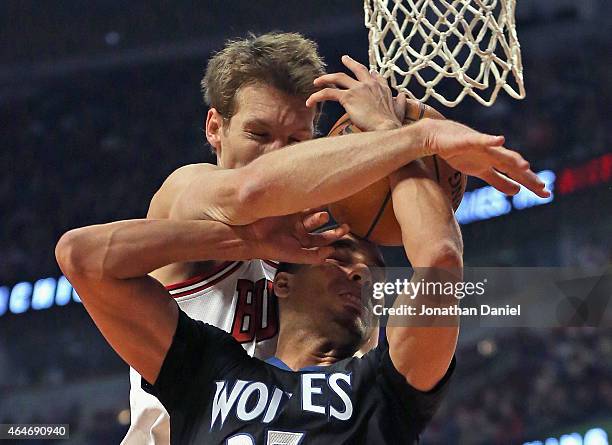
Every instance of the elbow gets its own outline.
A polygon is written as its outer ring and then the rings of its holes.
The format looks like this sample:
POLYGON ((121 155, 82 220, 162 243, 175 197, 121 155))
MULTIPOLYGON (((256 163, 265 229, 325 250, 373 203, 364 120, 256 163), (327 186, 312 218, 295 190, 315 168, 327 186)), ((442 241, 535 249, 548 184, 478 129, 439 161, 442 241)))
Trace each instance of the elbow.
MULTIPOLYGON (((217 179, 209 195, 205 196, 204 203, 199 200, 202 189, 201 185, 184 187, 175 197, 174 203, 170 207, 167 218, 178 220, 202 220, 215 221, 234 226, 247 225, 261 218, 259 208, 263 200, 263 182, 258 168, 250 165, 227 171, 222 180, 217 179)), ((155 196, 150 207, 157 198, 155 196)), ((148 216, 152 215, 151 210, 148 216)))
POLYGON ((428 243, 418 252, 418 256, 413 266, 419 269, 422 278, 427 281, 463 281, 463 251, 461 243, 456 242, 449 240, 438 240, 428 243))
POLYGON ((232 224, 237 225, 246 225, 268 216, 275 216, 266 214, 265 209, 267 208, 266 203, 270 196, 269 186, 256 167, 246 166, 240 180, 235 184, 232 214, 232 224))
POLYGON ((461 269, 463 266, 463 251, 462 247, 453 242, 445 241, 438 243, 434 243, 435 251, 430 254, 431 267, 435 268, 454 269, 461 269))
POLYGON ((91 242, 91 234, 88 228, 80 228, 71 230, 62 235, 55 248, 55 254, 57 262, 64 275, 70 279, 81 277, 89 277, 102 275, 99 265, 102 264, 94 259, 98 257, 95 247, 91 242))
POLYGON ((418 263, 414 266, 438 269, 459 270, 463 269, 463 248, 461 240, 438 240, 427 244, 418 255, 418 263))
POLYGON ((405 376, 408 383, 414 388, 422 392, 428 392, 433 390, 437 387, 447 374, 449 369, 452 364, 452 355, 450 359, 445 358, 438 362, 434 361, 434 364, 429 366, 424 370, 416 370, 413 372, 408 372, 405 376))
POLYGON ((78 237, 77 233, 78 229, 67 232, 61 236, 55 248, 55 256, 58 264, 63 273, 67 276, 71 275, 79 268, 80 264, 78 257, 81 249, 78 245, 78 237))
POLYGON ((458 326, 436 326, 421 327, 394 327, 388 328, 387 335, 389 346, 389 353, 393 363, 398 372, 402 374, 413 388, 425 392, 434 389, 447 374, 449 367, 453 365, 453 358, 456 348, 459 330, 458 326))

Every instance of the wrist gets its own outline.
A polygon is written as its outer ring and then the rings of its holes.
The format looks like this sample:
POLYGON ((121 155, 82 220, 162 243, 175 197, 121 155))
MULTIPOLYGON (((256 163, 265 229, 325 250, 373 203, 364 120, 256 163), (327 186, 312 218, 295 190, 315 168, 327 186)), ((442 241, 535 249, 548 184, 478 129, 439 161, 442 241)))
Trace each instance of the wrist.
POLYGON ((243 225, 239 226, 228 226, 232 231, 233 242, 231 243, 235 249, 236 255, 242 260, 248 260, 258 258, 258 243, 256 237, 251 228, 250 225, 243 225))
POLYGON ((192 231, 193 235, 189 236, 185 241, 191 244, 192 248, 197 252, 206 252, 206 256, 195 258, 192 260, 219 260, 234 261, 249 260, 253 258, 255 253, 252 247, 252 243, 248 233, 248 226, 233 226, 215 221, 206 221, 191 221, 196 229, 192 231))
POLYGON ((407 145, 406 149, 410 156, 409 162, 422 157, 430 156, 434 154, 431 148, 432 144, 429 135, 430 133, 428 119, 424 119, 422 120, 410 125, 403 126, 398 130, 401 135, 400 137, 407 145))
POLYGON ((393 120, 389 119, 389 120, 384 121, 374 127, 373 131, 381 131, 394 130, 402 127, 402 124, 397 120, 393 120))

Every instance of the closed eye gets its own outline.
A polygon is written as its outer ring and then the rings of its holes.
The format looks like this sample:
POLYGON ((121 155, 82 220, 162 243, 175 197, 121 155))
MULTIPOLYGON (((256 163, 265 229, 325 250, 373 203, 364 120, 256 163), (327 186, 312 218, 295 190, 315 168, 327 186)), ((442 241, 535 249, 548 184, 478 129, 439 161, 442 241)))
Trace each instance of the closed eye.
POLYGON ((259 132, 247 131, 246 132, 249 136, 250 137, 254 138, 261 139, 265 138, 269 136, 268 133, 263 132, 259 132))
POLYGON ((347 259, 343 259, 335 257, 329 257, 327 260, 328 262, 339 265, 340 266, 346 266, 351 264, 350 261, 345 260, 347 259))

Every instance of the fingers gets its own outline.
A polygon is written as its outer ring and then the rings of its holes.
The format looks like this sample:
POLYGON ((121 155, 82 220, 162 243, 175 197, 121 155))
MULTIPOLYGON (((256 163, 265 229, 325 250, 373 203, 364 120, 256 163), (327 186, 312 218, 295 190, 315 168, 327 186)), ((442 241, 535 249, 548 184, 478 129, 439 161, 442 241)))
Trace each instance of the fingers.
POLYGON ((327 247, 305 248, 301 248, 296 252, 294 252, 290 255, 284 256, 279 260, 297 264, 318 264, 322 262, 333 254, 335 250, 334 247, 327 247))
POLYGON ((494 147, 502 147, 505 142, 505 136, 496 136, 480 133, 478 143, 483 146, 494 147))
POLYGON ((320 206, 311 208, 304 209, 301 213, 304 215, 306 215, 311 214, 317 212, 327 212, 328 208, 328 205, 324 205, 320 206))
POLYGON ((338 240, 344 236, 349 233, 349 225, 344 224, 340 226, 332 229, 326 230, 320 233, 310 233, 305 236, 302 242, 304 247, 319 247, 328 246, 334 242, 338 240))
POLYGON ((529 169, 525 171, 512 171, 505 173, 510 177, 530 190, 538 196, 542 198, 546 198, 550 196, 550 192, 545 189, 545 185, 538 177, 534 172, 529 169))
MULTIPOLYGON (((391 90, 386 79, 381 76, 377 71, 373 70, 370 73, 370 78, 374 80, 382 87, 382 91, 385 91, 390 99, 394 100, 392 97, 391 90)), ((405 101, 405 95, 404 97, 404 103, 405 101)))
POLYGON ((319 211, 309 214, 304 214, 302 221, 302 224, 306 232, 309 232, 315 230, 328 222, 330 217, 328 212, 324 211, 319 211))
POLYGON ((372 78, 377 81, 380 85, 386 88, 390 88, 389 87, 387 80, 380 75, 377 71, 373 70, 371 70, 370 73, 371 78, 372 78))
POLYGON ((303 213, 301 221, 304 231, 299 230, 299 241, 302 246, 306 248, 319 247, 326 246, 336 241, 348 233, 350 230, 349 226, 346 224, 317 233, 310 233, 329 222, 330 217, 328 211, 319 211, 311 214, 303 213))
POLYGON ((369 70, 365 66, 351 58, 350 56, 344 55, 341 60, 344 65, 350 70, 352 71, 356 78, 360 81, 365 81, 369 79, 370 75, 369 70))
POLYGON ((405 93, 401 92, 394 100, 394 110, 399 122, 404 122, 405 117, 407 112, 407 102, 405 93))
POLYGON ((516 195, 520 190, 520 185, 522 185, 537 195, 542 198, 546 198, 550 196, 550 192, 545 189, 545 184, 539 179, 535 173, 530 170, 523 172, 515 171, 503 174, 494 170, 482 175, 480 177, 499 191, 508 195, 516 195))
POLYGON ((307 99, 306 104, 307 107, 311 107, 318 103, 330 100, 340 102, 344 91, 334 88, 325 88, 321 90, 314 93, 307 99))
POLYGON ((338 73, 326 74, 321 76, 314 80, 314 86, 334 86, 349 89, 358 86, 359 82, 351 77, 345 73, 340 72, 338 73))
POLYGON ((304 216, 301 222, 305 232, 300 238, 300 242, 303 247, 317 247, 327 245, 337 240, 348 233, 350 230, 349 225, 345 224, 317 233, 309 233, 328 223, 330 218, 329 213, 325 211, 317 212, 304 216))
POLYGON ((286 260, 294 263, 311 264, 318 264, 335 253, 335 249, 331 244, 346 235, 350 230, 348 225, 344 224, 342 226, 324 231, 320 233, 310 233, 305 235, 301 241, 302 247, 296 252, 291 255, 292 256, 286 260))
POLYGON ((317 263, 323 262, 324 260, 328 258, 334 254, 335 250, 333 247, 322 247, 313 249, 314 255, 316 255, 317 263))
POLYGON ((335 248, 328 246, 326 247, 319 247, 311 249, 303 249, 302 251, 304 254, 304 262, 307 261, 307 264, 317 264, 321 263, 326 259, 330 257, 335 253, 335 248))
POLYGON ((495 147, 490 146, 485 149, 486 154, 491 158, 492 166, 496 169, 507 173, 512 171, 529 170, 529 163, 518 153, 501 146, 495 147))
POLYGON ((531 170, 528 162, 517 152, 501 147, 490 147, 487 152, 495 158, 492 163, 496 170, 504 173, 508 177, 527 188, 540 197, 545 198, 550 196, 550 192, 546 190, 544 182, 531 170))
POLYGON ((491 169, 479 177, 499 191, 505 194, 509 195, 513 195, 517 194, 520 190, 520 185, 515 182, 507 177, 501 174, 493 169, 491 169))
MULTIPOLYGON (((465 138, 467 140, 469 145, 475 145, 483 147, 502 147, 505 141, 505 136, 496 136, 480 132, 469 127, 465 125, 461 124, 454 123, 454 125, 458 125, 464 129, 468 133, 464 135, 470 134, 469 138, 465 138)), ((446 121, 440 121, 445 123, 441 124, 446 126, 446 121)), ((460 130, 457 128, 458 135, 460 130)))

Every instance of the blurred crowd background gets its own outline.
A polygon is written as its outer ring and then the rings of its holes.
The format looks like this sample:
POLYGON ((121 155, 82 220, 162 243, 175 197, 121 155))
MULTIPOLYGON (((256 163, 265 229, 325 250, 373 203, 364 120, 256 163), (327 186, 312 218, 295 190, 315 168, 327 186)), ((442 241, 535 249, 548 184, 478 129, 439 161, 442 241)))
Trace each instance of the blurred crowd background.
MULTIPOLYGON (((228 38, 254 31, 285 30, 302 32, 317 40, 331 72, 341 70, 339 58, 344 52, 367 63, 367 39, 360 2, 240 2, 229 12, 221 1, 211 1, 205 6, 91 1, 87 9, 74 2, 40 2, 11 0, 0 5, 0 163, 3 167, 0 182, 0 423, 24 422, 71 423, 71 443, 97 444, 118 443, 129 424, 127 366, 110 350, 79 303, 17 314, 2 308, 2 297, 19 282, 61 276, 52 251, 63 232, 78 226, 144 216, 153 193, 173 170, 186 163, 215 162, 202 132, 206 109, 198 87, 208 56, 228 38)), ((422 443, 500 444, 521 443, 603 425, 612 436, 612 329, 603 328, 493 329, 463 333, 457 355, 459 365, 448 397, 422 443)), ((519 102, 502 95, 493 107, 485 108, 468 99, 455 109, 438 108, 447 116, 488 132, 506 134, 509 146, 519 148, 535 171, 574 168, 611 152, 610 122, 612 98, 612 12, 609 2, 594 0, 579 2, 525 0, 517 5, 518 27, 524 58, 527 99, 519 102)), ((603 166, 597 178, 548 204, 463 226, 466 266, 576 266, 593 271, 612 260, 611 166, 603 166)), ((330 103, 319 125, 323 135, 343 111, 330 103)), ((384 251, 391 266, 407 264, 400 248, 384 251)), ((470 190, 484 185, 470 181, 470 190)))

